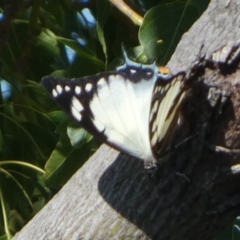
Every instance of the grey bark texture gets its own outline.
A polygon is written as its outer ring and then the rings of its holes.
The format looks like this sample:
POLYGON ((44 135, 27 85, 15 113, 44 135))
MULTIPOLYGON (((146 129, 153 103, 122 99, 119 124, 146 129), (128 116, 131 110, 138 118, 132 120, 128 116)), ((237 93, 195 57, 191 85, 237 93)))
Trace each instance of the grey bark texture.
POLYGON ((14 238, 15 240, 30 239, 44 240, 77 239, 121 239, 198 240, 213 239, 216 234, 240 214, 240 157, 238 149, 240 149, 240 76, 238 51, 240 50, 240 4, 238 0, 213 0, 203 15, 183 37, 168 65, 174 73, 183 70, 188 70, 194 61, 198 59, 199 54, 204 54, 206 59, 217 61, 219 64, 208 63, 205 70, 201 72, 190 90, 182 110, 182 123, 174 138, 174 145, 191 136, 191 138, 171 152, 169 161, 162 165, 154 176, 150 176, 143 171, 143 162, 117 152, 104 145, 86 163, 69 181, 61 190, 14 238))

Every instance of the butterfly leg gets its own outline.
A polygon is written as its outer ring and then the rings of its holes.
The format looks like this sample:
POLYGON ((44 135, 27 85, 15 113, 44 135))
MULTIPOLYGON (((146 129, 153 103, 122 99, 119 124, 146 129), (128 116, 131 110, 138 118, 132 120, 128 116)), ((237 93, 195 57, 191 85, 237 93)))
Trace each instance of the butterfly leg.
POLYGON ((220 89, 217 87, 214 86, 210 87, 208 94, 207 99, 209 103, 212 108, 216 108, 215 114, 216 112, 215 118, 219 116, 222 112, 222 110, 227 101, 230 96, 230 92, 226 89, 227 90, 220 89))
POLYGON ((240 154, 240 149, 232 149, 225 147, 215 145, 209 144, 207 144, 208 148, 218 153, 223 152, 221 153, 234 154, 240 154))

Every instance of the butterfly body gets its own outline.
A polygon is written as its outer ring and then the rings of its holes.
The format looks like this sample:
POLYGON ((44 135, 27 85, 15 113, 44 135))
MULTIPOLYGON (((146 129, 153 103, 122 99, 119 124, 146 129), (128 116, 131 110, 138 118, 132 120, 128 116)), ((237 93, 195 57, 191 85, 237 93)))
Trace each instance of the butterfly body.
POLYGON ((123 51, 125 62, 116 68, 116 71, 102 73, 92 76, 70 80, 68 79, 50 76, 44 77, 42 83, 58 104, 65 111, 89 132, 101 140, 114 148, 143 160, 146 168, 150 168, 156 165, 159 159, 171 138, 172 130, 176 127, 181 103, 185 94, 183 81, 186 74, 182 73, 172 76, 165 76, 159 73, 155 63, 149 64, 143 64, 137 63, 129 59, 125 51, 123 51))

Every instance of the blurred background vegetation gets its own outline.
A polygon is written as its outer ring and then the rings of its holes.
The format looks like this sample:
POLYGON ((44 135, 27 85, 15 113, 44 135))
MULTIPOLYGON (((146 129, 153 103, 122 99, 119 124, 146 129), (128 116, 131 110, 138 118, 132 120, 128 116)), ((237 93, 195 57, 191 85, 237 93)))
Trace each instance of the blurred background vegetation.
MULTIPOLYGON (((87 133, 70 120, 54 103, 39 83, 42 77, 51 74, 64 77, 80 77, 108 70, 113 70, 121 61, 121 42, 125 45, 132 59, 143 62, 156 60, 158 64, 165 65, 169 60, 182 36, 202 14, 209 4, 209 0, 176 1, 158 0, 126 0, 125 3, 119 0, 0 0, 0 118, 0 240, 9 239, 27 223, 49 200, 100 145, 87 133)), ((231 225, 228 234, 233 234, 237 227, 231 225)))

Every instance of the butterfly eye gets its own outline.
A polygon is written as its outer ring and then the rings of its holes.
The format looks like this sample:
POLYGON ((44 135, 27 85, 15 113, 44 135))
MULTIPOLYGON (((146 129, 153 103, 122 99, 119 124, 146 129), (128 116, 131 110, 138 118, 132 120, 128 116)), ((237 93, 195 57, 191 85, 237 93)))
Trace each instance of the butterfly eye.
POLYGON ((130 71, 131 74, 134 74, 138 71, 135 69, 131 68, 130 71))
POLYGON ((143 69, 142 72, 142 78, 147 79, 151 79, 153 77, 153 73, 154 74, 152 69, 146 68, 147 69, 143 69))
POLYGON ((152 77, 153 73, 152 71, 148 70, 147 72, 146 70, 146 74, 148 77, 152 77))

